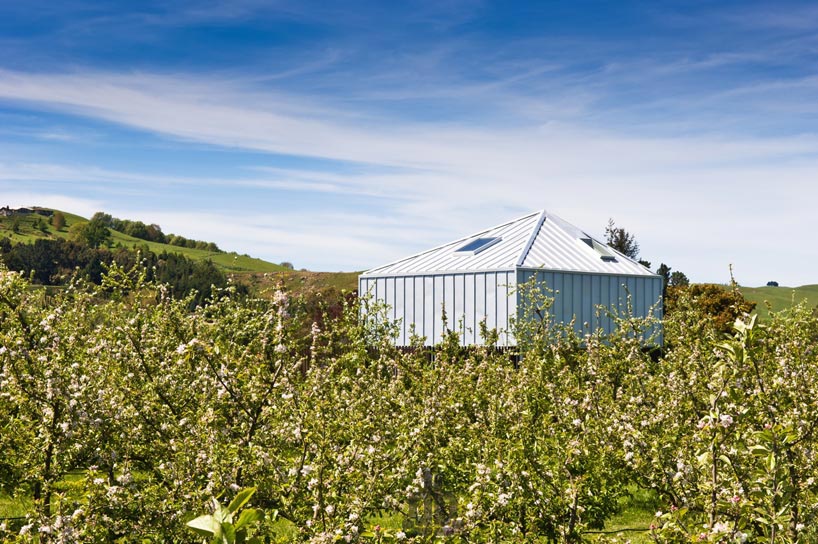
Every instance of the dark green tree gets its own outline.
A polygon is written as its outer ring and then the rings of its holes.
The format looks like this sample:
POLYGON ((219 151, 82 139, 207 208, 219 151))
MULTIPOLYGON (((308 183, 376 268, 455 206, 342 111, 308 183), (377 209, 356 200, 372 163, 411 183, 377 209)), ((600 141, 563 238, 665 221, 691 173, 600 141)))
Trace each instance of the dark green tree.
POLYGON ((92 248, 96 248, 110 239, 110 230, 105 224, 105 218, 96 214, 92 220, 84 223, 75 223, 70 229, 72 237, 77 241, 85 244, 92 248))
POLYGON ((690 282, 687 276, 683 272, 679 271, 674 271, 670 277, 669 284, 673 286, 689 286, 690 282))
POLYGON ((658 275, 662 276, 663 280, 663 297, 667 297, 667 289, 670 282, 671 271, 671 267, 662 262, 656 272, 658 275))
POLYGON ((639 252, 639 246, 633 234, 629 233, 623 228, 616 226, 614 221, 611 217, 605 231, 607 244, 624 255, 634 260, 638 258, 639 252))

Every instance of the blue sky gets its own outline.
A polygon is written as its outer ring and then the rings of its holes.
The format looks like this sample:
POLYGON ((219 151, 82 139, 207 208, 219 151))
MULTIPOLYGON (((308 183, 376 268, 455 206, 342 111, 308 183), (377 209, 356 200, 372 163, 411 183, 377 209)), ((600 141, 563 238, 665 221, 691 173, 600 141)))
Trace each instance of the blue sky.
POLYGON ((638 236, 642 258, 686 272, 694 281, 727 282, 731 263, 739 283, 817 284, 818 252, 811 242, 818 227, 818 4, 807 2, 483 2, 460 0, 425 2, 173 2, 0 2, 0 204, 52 206, 89 216, 99 209, 120 217, 159 223, 165 231, 215 241, 223 248, 315 270, 362 270, 545 207, 600 238, 609 217, 638 236))

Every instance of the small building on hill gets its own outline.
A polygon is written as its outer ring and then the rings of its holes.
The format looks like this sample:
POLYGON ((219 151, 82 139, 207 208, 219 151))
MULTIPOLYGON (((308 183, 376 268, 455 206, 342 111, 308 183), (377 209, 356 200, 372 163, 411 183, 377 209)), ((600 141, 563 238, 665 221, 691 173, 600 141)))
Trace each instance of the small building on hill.
POLYGON ((509 329, 512 318, 518 317, 519 297, 517 286, 532 280, 554 299, 550 311, 555 321, 568 323, 574 320, 574 326, 579 332, 594 330, 600 327, 609 332, 613 324, 610 318, 598 310, 600 306, 624 313, 630 304, 634 316, 661 315, 663 279, 646 268, 553 214, 543 211, 538 211, 423 252, 368 270, 359 276, 359 293, 383 302, 389 306, 389 317, 401 325, 396 345, 409 345, 412 332, 426 338, 426 346, 437 344, 444 332, 444 310, 448 329, 459 331, 462 346, 484 344, 479 325, 484 319, 489 329, 500 331, 498 346, 514 346, 515 340, 509 329))
POLYGON ((53 210, 49 210, 44 208, 27 208, 23 207, 21 208, 13 209, 8 206, 3 206, 5 207, 0 208, 0 216, 5 217, 10 217, 16 215, 29 215, 35 213, 49 217, 53 215, 53 210))

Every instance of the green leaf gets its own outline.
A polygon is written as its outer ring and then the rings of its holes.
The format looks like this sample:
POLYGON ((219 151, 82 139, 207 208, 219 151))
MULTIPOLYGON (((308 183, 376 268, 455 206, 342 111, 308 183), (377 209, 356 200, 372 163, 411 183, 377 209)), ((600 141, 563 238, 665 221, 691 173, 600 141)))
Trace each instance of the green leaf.
POLYGON ((230 510, 226 509, 220 504, 217 501, 216 506, 214 511, 213 516, 217 522, 221 523, 228 522, 232 522, 232 513, 230 510))
POLYGON ((770 526, 771 522, 765 517, 761 516, 755 518, 755 522, 766 526, 770 526))
POLYGON ((768 457, 767 462, 770 473, 775 471, 777 465, 775 456, 771 453, 768 457))
POLYGON ((769 450, 765 446, 761 445, 754 445, 749 448, 751 454, 755 456, 764 456, 768 454, 769 450))
POLYGON ((253 488, 247 488, 240 491, 227 507, 227 509, 231 514, 235 512, 245 505, 256 491, 256 488, 252 487, 253 488))
POLYGON ((211 537, 219 533, 221 528, 218 520, 211 515, 202 515, 186 523, 186 525, 200 535, 211 537))
POLYGON ((240 530, 248 526, 261 521, 264 519, 264 514, 261 510, 249 508, 242 511, 235 525, 236 530, 240 530))
POLYGON ((236 542, 236 531, 233 525, 229 523, 224 523, 226 524, 222 524, 221 528, 223 532, 223 541, 228 543, 232 543, 236 542))
POLYGON ((762 430, 764 431, 760 431, 755 435, 759 438, 758 439, 769 443, 773 442, 774 438, 774 437, 773 433, 769 430, 762 430))

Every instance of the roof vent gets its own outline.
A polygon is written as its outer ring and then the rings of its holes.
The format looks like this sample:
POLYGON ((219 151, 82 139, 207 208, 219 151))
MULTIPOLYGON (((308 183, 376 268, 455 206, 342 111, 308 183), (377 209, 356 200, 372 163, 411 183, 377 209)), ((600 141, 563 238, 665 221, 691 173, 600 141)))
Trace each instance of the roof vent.
POLYGON ((477 238, 471 240, 459 248, 455 250, 455 254, 462 254, 475 255, 503 240, 499 237, 490 237, 488 238, 477 238))

